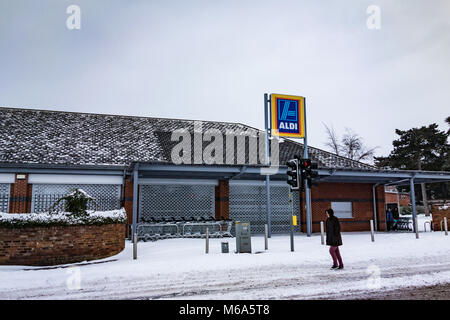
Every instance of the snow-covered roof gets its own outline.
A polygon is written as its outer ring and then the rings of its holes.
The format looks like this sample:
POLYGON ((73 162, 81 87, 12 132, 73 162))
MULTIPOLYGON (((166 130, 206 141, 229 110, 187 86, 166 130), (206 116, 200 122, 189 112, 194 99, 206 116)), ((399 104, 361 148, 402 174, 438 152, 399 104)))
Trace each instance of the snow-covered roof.
MULTIPOLYGON (((0 163, 9 164, 40 164, 63 165, 122 165, 127 166, 134 162, 171 162, 171 150, 179 141, 171 141, 172 132, 177 129, 186 129, 192 134, 194 130, 194 120, 169 119, 161 118, 68 112, 0 107, 0 163)), ((312 159, 318 162, 320 168, 338 168, 375 170, 375 167, 309 146, 309 154, 312 159)), ((260 130, 240 123, 232 123, 208 121, 202 121, 203 132, 209 129, 217 129, 224 133, 228 130, 247 132, 256 136, 260 130)), ((287 160, 303 153, 303 144, 284 138, 279 145, 280 155, 280 164, 284 164, 287 160)), ((247 151, 244 164, 248 162, 248 143, 246 143, 247 151)), ((205 141, 203 148, 211 142, 205 141)), ((224 155, 228 152, 224 149, 224 155)))

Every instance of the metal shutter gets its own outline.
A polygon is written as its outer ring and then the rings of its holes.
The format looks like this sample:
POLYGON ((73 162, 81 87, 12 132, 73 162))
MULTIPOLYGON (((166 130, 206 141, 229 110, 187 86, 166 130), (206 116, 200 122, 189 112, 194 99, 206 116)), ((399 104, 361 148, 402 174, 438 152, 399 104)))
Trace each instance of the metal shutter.
MULTIPOLYGON (((266 186, 262 183, 253 183, 249 182, 248 184, 236 183, 230 183, 230 219, 237 221, 243 221, 250 222, 252 234, 259 234, 264 233, 264 226, 267 222, 266 201, 266 186)), ((289 201, 289 187, 283 184, 271 183, 270 191, 271 197, 271 233, 287 233, 290 231, 291 207, 289 201)), ((294 191, 293 196, 294 215, 298 215, 299 207, 298 193, 294 191)), ((295 230, 299 231, 299 225, 295 230)))
MULTIPOLYGON (((120 199, 121 185, 104 185, 86 184, 88 185, 80 184, 33 184, 32 191, 32 203, 31 212, 45 212, 60 198, 66 195, 76 188, 82 189, 95 199, 96 206, 91 202, 88 203, 88 209, 102 211, 109 210, 120 209, 120 199)), ((63 203, 59 207, 62 211, 63 207, 63 203)))
POLYGON ((139 221, 147 220, 150 218, 160 219, 166 217, 185 218, 205 216, 214 216, 215 208, 215 184, 203 184, 199 185, 193 184, 162 184, 150 184, 140 185, 139 196, 140 201, 139 221))

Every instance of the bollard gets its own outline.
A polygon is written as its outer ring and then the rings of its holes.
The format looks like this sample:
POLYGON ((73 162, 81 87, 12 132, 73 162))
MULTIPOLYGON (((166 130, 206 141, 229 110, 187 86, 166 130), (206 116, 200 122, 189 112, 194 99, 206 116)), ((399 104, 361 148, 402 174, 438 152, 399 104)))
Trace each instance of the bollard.
POLYGON ((228 242, 223 242, 221 243, 222 253, 229 253, 229 246, 228 242))
POLYGON ((265 250, 268 250, 268 226, 269 225, 265 224, 265 250))
POLYGON ((418 224, 418 219, 416 216, 414 220, 415 227, 416 239, 419 239, 419 235, 418 224))
POLYGON ((424 224, 424 232, 426 232, 426 225, 429 224, 430 226, 430 233, 431 231, 431 222, 427 221, 425 221, 424 224))
POLYGON ((372 220, 370 220, 371 237, 371 241, 374 242, 374 221, 372 220))
POLYGON ((325 244, 324 237, 324 223, 322 220, 320 223, 321 239, 321 244, 323 245, 325 244))
POLYGON ((137 237, 138 239, 137 233, 134 234, 133 243, 133 259, 136 260, 137 258, 137 237))
POLYGON ((444 217, 444 226, 445 234, 447 237, 448 233, 448 228, 447 221, 447 217, 444 217))
POLYGON ((206 246, 205 251, 207 255, 209 252, 209 228, 206 228, 206 236, 205 238, 206 242, 206 246))

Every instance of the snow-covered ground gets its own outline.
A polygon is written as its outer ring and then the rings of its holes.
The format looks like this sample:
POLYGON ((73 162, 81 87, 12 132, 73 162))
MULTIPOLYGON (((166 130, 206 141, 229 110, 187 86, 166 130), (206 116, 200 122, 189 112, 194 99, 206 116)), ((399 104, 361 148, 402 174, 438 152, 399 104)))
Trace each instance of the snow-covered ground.
MULTIPOLYGON (((120 254, 106 259, 61 267, 47 268, 16 266, 0 266, 0 299, 287 299, 342 298, 349 295, 361 297, 365 294, 409 286, 422 286, 450 282, 450 236, 445 236, 443 232, 421 232, 418 240, 413 233, 377 233, 373 243, 368 232, 343 233, 343 245, 340 249, 346 269, 337 271, 330 270, 331 262, 327 246, 321 245, 320 234, 309 237, 295 234, 295 252, 290 252, 290 239, 288 235, 279 236, 275 235, 269 240, 269 250, 264 252, 264 237, 252 236, 252 254, 235 254, 235 239, 210 239, 210 254, 205 254, 205 239, 172 239, 138 244, 138 260, 132 260, 132 244, 127 241, 125 250, 120 254), (230 253, 226 254, 221 253, 221 241, 229 241, 230 253)), ((423 217, 419 222, 423 230, 423 217)))

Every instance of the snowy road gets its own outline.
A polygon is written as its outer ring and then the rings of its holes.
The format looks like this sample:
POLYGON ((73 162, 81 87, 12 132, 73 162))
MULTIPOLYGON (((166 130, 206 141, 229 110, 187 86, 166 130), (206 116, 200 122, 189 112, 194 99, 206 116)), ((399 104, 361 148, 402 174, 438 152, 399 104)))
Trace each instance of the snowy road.
MULTIPOLYGON (((397 288, 434 285, 450 283, 450 238, 439 232, 421 234, 419 240, 411 233, 380 233, 376 235, 376 241, 372 244, 369 233, 343 233, 344 245, 341 250, 346 269, 337 271, 329 270, 331 263, 327 247, 320 245, 320 236, 306 237, 302 235, 295 235, 295 252, 290 252, 289 236, 273 236, 269 242, 269 251, 263 252, 264 241, 262 237, 252 237, 253 254, 221 254, 220 248, 221 239, 211 239, 209 255, 204 253, 204 239, 176 239, 147 243, 139 243, 138 260, 133 261, 131 244, 127 243, 126 249, 119 255, 103 260, 99 263, 65 268, 37 268, 14 266, 0 266, 0 299, 227 299, 329 299, 360 298, 397 288)), ((234 249, 235 239, 228 239, 231 253, 234 249)))

